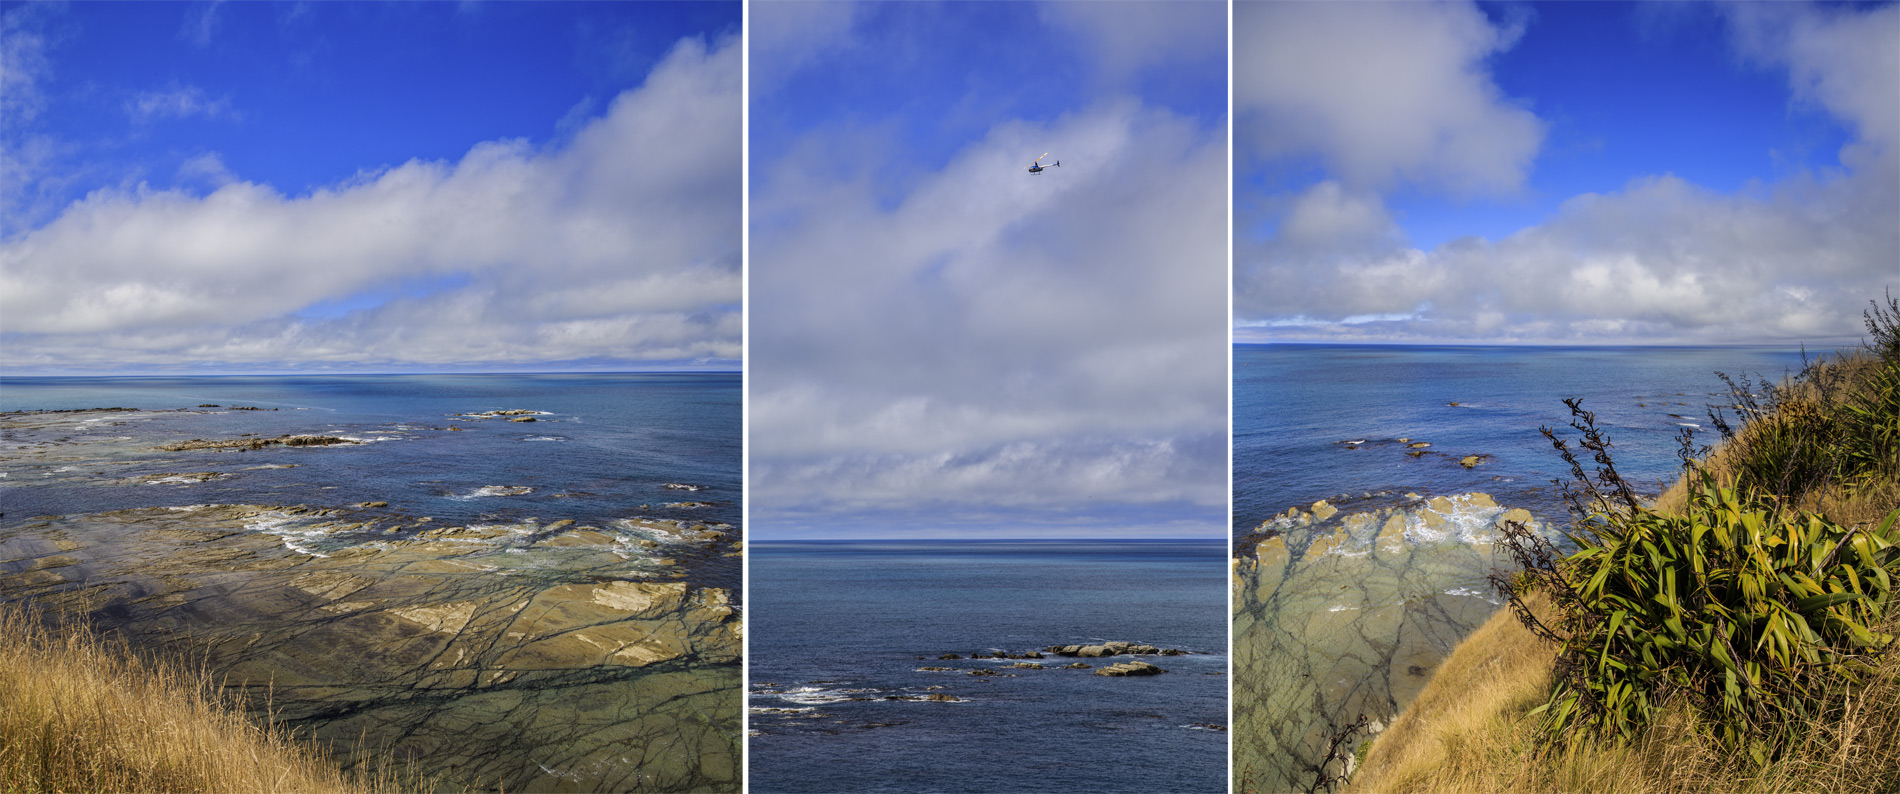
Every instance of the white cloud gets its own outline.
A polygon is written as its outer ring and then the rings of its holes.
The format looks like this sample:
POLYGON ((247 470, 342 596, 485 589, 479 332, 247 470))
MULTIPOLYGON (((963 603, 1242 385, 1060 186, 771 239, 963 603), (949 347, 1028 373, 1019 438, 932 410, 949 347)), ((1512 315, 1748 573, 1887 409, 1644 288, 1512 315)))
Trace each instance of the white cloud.
POLYGON ((146 124, 156 121, 182 119, 194 116, 203 116, 211 119, 236 118, 228 97, 211 98, 198 86, 182 86, 174 84, 163 89, 141 92, 127 100, 122 107, 135 123, 146 124))
POLYGON ((32 4, 10 7, 0 14, 0 124, 11 129, 33 120, 44 107, 45 97, 40 86, 52 68, 46 56, 47 38, 37 24, 40 8, 32 4))
POLYGON ((1261 158, 1319 155, 1349 188, 1388 188, 1407 182, 1468 194, 1512 192, 1522 185, 1544 136, 1544 125, 1530 112, 1507 101, 1485 71, 1484 59, 1513 45, 1521 30, 1495 27, 1470 3, 1361 2, 1339 3, 1265 2, 1236 4, 1234 15, 1234 98, 1240 142, 1261 158))
POLYGON ((751 70, 751 90, 756 93, 765 92, 782 83, 793 73, 816 61, 822 54, 852 45, 852 26, 863 8, 856 2, 805 0, 775 0, 751 3, 748 30, 752 62, 770 66, 751 70))
POLYGON ((53 164, 59 157, 61 146, 50 137, 34 132, 34 124, 47 104, 45 84, 52 73, 52 64, 46 53, 60 37, 49 33, 47 20, 57 8, 50 3, 13 4, 0 12, 0 235, 44 216, 56 191, 46 184, 53 164))
POLYGON ((938 511, 945 521, 1004 504, 1030 511, 1099 515, 1133 505, 1177 504, 1209 514, 1225 504, 1225 133, 1124 100, 1101 104, 1046 124, 1003 122, 893 202, 872 184, 847 167, 854 148, 807 144, 773 169, 768 195, 753 194, 750 405, 755 523, 826 506, 855 510, 938 511), (1023 165, 1046 148, 1064 165, 1040 176, 1025 175, 1023 165))
MULTIPOLYGON (((1236 336, 1275 339, 1724 343, 1857 338, 1866 303, 1900 282, 1900 158, 1895 157, 1900 108, 1900 7, 1837 9, 1787 4, 1737 4, 1727 13, 1737 48, 1753 60, 1784 69, 1793 95, 1833 113, 1857 133, 1841 154, 1842 168, 1750 185, 1731 194, 1713 191, 1668 174, 1635 176, 1619 191, 1573 197, 1542 223, 1497 240, 1461 238, 1427 251, 1413 248, 1393 226, 1379 193, 1347 179, 1320 183, 1297 195, 1264 197, 1256 209, 1279 224, 1274 235, 1236 241, 1236 336)), ((1346 4, 1400 18, 1421 13, 1418 8, 1346 4)), ((1390 149, 1374 142, 1366 155, 1336 154, 1338 163, 1377 158, 1390 149)), ((1393 126, 1431 125, 1434 113, 1419 119, 1395 115, 1393 126)), ((1355 40, 1333 43, 1344 51, 1359 51, 1369 44, 1355 40)), ((1389 24, 1372 24, 1369 35, 1377 41, 1389 24)))
POLYGON ((200 48, 208 47, 212 41, 219 24, 217 11, 223 0, 210 0, 206 2, 194 3, 186 15, 177 34, 179 39, 200 48))
POLYGON ((1841 159, 1852 167, 1894 169, 1900 143, 1900 42, 1900 6, 1890 5, 1870 8, 1828 9, 1786 4, 1734 3, 1726 6, 1736 45, 1746 56, 1787 69, 1790 86, 1798 98, 1818 104, 1853 127, 1856 139, 1841 159), (1870 152, 1857 152, 1857 148, 1872 148, 1870 152))
POLYGON ((1151 0, 1140 2, 1130 1, 1109 3, 1045 2, 1038 7, 1041 20, 1052 28, 1075 38, 1092 48, 1100 66, 1111 81, 1122 81, 1145 67, 1177 61, 1192 61, 1212 58, 1224 62, 1226 47, 1226 3, 1201 0, 1190 2, 1151 0))
POLYGON ((186 159, 177 170, 178 177, 183 181, 197 181, 205 183, 214 188, 219 188, 237 181, 236 175, 231 172, 217 153, 207 152, 186 159))
POLYGON ((90 362, 157 365, 205 360, 233 365, 311 360, 449 364, 527 362, 604 357, 628 361, 737 356, 741 185, 741 50, 734 39, 711 47, 691 38, 676 47, 641 86, 616 97, 604 114, 560 145, 540 150, 520 140, 479 143, 457 162, 413 161, 294 197, 254 182, 235 181, 215 156, 199 157, 182 169, 224 184, 207 195, 146 187, 98 189, 43 226, 0 240, 0 322, 6 341, 0 362, 41 367, 90 362), (338 302, 363 304, 342 319, 303 319, 305 308, 338 302), (438 284, 417 294, 403 285, 438 284))
POLYGON ((1738 195, 1722 195, 1667 176, 1637 179, 1617 193, 1574 197, 1549 221, 1494 242, 1470 237, 1427 251, 1395 246, 1381 255, 1352 257, 1331 267, 1311 268, 1308 259, 1279 257, 1264 248, 1255 261, 1267 261, 1235 296, 1241 316, 1312 318, 1303 336, 1354 340, 1396 334, 1442 340, 1748 342, 1858 336, 1860 311, 1886 287, 1900 282, 1900 234, 1891 220, 1900 215, 1891 180, 1865 177, 1796 180, 1738 195), (1409 314, 1423 301, 1432 309, 1406 322, 1348 328, 1342 318, 1357 314, 1409 314))

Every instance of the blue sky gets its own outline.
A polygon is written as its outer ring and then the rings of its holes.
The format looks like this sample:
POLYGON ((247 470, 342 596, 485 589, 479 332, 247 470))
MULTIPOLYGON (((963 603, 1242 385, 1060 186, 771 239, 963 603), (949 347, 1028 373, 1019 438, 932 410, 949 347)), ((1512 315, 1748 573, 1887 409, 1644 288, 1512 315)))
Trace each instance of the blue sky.
POLYGON ((1900 156, 1900 10, 1893 5, 1537 3, 1321 4, 1242 2, 1235 8, 1236 340, 1624 343, 1828 343, 1858 337, 1860 311, 1886 287, 1900 287, 1900 156))
POLYGON ((753 537, 1221 536, 1225 529, 1226 81, 1224 3, 952 3, 758 3, 751 11, 750 532, 753 537), (1037 176, 1023 170, 1044 151, 1062 165, 1037 176))
POLYGON ((740 356, 741 89, 738 3, 556 3, 8 3, 4 8, 5 91, 0 93, 0 277, 9 289, 0 313, 0 361, 10 372, 734 368, 740 356))

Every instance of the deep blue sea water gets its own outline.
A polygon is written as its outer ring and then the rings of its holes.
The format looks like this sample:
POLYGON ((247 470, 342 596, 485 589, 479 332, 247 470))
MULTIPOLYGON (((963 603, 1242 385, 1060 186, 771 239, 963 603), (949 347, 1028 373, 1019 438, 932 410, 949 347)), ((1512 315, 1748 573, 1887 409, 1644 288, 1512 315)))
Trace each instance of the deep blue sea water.
POLYGON ((1775 380, 1802 367, 1800 351, 1775 348, 1618 348, 1299 345, 1236 345, 1234 349, 1234 532, 1243 535, 1280 511, 1326 498, 1346 510, 1410 491, 1428 496, 1483 490, 1507 506, 1524 507, 1544 517, 1562 519, 1565 511, 1549 480, 1569 476, 1567 467, 1538 432, 1540 425, 1569 430, 1564 398, 1578 397, 1609 435, 1620 473, 1655 492, 1677 475, 1676 435, 1684 424, 1701 426, 1699 444, 1717 440, 1705 413, 1707 404, 1729 402, 1715 372, 1775 380), (1430 443, 1430 455, 1408 456, 1398 438, 1430 443), (1491 456, 1473 469, 1458 464, 1467 455, 1491 456), (1359 446, 1336 442, 1365 439, 1359 446))
MULTIPOLYGON (((533 517, 545 523, 567 518, 588 525, 641 516, 741 525, 741 376, 737 373, 635 373, 631 374, 546 374, 0 378, 0 411, 118 407, 142 409, 121 425, 76 416, 68 439, 136 438, 140 450, 109 471, 79 479, 21 467, 0 477, 0 521, 138 507, 217 503, 336 505, 385 500, 394 512, 433 517, 439 524, 506 523, 533 517), (359 445, 235 452, 163 452, 150 448, 173 440, 236 438, 247 432, 266 438, 289 434, 322 434, 374 441, 359 445), (229 476, 207 482, 175 485, 123 484, 136 475, 213 469, 229 476), (453 415, 505 409, 542 410, 533 423, 460 418, 453 415), (700 486, 698 491, 668 489, 666 483, 700 486), (667 508, 687 501, 709 503, 707 507, 667 508), (233 405, 279 410, 231 411, 233 405)), ((737 559, 715 557, 687 561, 697 582, 738 591, 741 575, 737 559)))
POLYGON ((767 542, 751 544, 749 781, 752 792, 953 791, 1221 792, 1226 790, 1227 733, 1208 727, 1226 725, 1226 543, 1211 541, 854 541, 767 542), (1013 668, 1014 661, 967 659, 976 650, 1016 650, 1121 639, 1192 651, 1190 656, 1144 657, 1170 672, 1146 678, 1113 678, 1056 666, 1076 659, 1049 657, 1043 670, 1013 668), (961 703, 887 699, 945 693, 961 703), (1020 677, 968 675, 981 667, 1020 677), (926 666, 948 666, 951 671, 918 671, 926 666), (966 659, 940 661, 948 651, 966 659))

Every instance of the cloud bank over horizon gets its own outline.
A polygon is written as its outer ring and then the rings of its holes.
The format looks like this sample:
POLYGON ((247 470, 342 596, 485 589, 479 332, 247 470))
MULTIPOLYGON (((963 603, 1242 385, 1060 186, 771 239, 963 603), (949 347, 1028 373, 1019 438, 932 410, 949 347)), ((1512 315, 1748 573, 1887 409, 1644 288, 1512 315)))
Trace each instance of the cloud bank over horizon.
MULTIPOLYGON (((1533 40, 1541 12, 1584 12, 1532 6, 1528 17, 1491 19, 1472 4, 1264 3, 1236 6, 1236 136, 1243 175, 1237 186, 1234 334, 1238 341, 1393 341, 1569 343, 1784 343, 1858 338, 1861 311, 1900 278, 1900 6, 1848 7, 1748 3, 1674 11, 1709 14, 1708 28, 1722 31, 1738 84, 1765 72, 1781 80, 1788 115, 1824 115, 1846 138, 1829 163, 1738 179, 1739 186, 1711 186, 1668 171, 1629 166, 1619 184, 1568 195, 1538 183, 1539 163, 1565 155, 1551 147, 1552 134, 1603 123, 1551 76, 1575 65, 1545 66, 1517 47, 1553 47, 1551 38, 1533 40), (1472 232, 1422 246, 1414 243, 1403 202, 1416 209, 1422 197, 1475 218, 1495 207, 1552 202, 1541 218, 1493 238, 1472 232), (1523 84, 1550 87, 1550 96, 1512 97, 1499 85, 1511 66, 1537 72, 1523 84)), ((1597 151, 1630 152, 1669 132, 1653 129, 1622 138, 1590 130, 1597 151)), ((1603 153, 1598 180, 1618 165, 1603 153)), ((1605 90, 1638 92, 1641 87, 1612 83, 1605 90)), ((1674 46, 1652 34, 1649 47, 1674 46)))
MULTIPOLYGON (((1158 106, 1130 87, 1154 69, 1181 69, 1183 32, 1163 29, 1153 47, 1128 38, 1141 28, 1119 19, 1077 21, 1074 15, 1146 14, 1154 8, 1111 4, 1054 9, 1063 19, 958 20, 973 29, 1018 28, 1050 49, 1073 47, 1099 71, 1074 78, 1091 89, 997 115, 965 136, 873 154, 858 142, 909 117, 972 101, 963 85, 927 84, 928 99, 889 118, 819 120, 776 148, 787 153, 753 171, 750 396, 753 537, 1223 535, 1226 503, 1225 131, 1219 112, 1203 117, 1158 106), (1023 168, 1046 149, 1062 166, 1032 177, 1023 168)), ((755 120, 799 99, 805 84, 781 76, 780 95, 754 101, 755 120)), ((876 39, 863 25, 910 24, 912 20, 860 18, 836 35, 876 39)), ((819 62, 790 54, 823 85, 827 69, 852 69, 851 61, 819 62)), ((773 25, 772 5, 753 9, 758 30, 773 25)), ((883 6, 877 12, 901 16, 939 11, 883 6)), ((931 57, 958 60, 953 38, 931 57)), ((979 65, 972 82, 1007 78, 979 65)), ((980 7, 972 13, 1009 14, 1031 9, 980 7)))
MULTIPOLYGON (((642 81, 605 101, 603 110, 544 143, 514 137, 473 142, 458 159, 414 158, 306 189, 247 178, 212 150, 185 158, 170 186, 130 177, 91 188, 43 223, 0 236, 0 365, 12 372, 266 370, 329 371, 736 365, 741 355, 741 46, 737 36, 679 39, 642 81)), ((212 120, 245 112, 233 100, 177 85, 123 104, 138 125, 197 115, 212 120)))

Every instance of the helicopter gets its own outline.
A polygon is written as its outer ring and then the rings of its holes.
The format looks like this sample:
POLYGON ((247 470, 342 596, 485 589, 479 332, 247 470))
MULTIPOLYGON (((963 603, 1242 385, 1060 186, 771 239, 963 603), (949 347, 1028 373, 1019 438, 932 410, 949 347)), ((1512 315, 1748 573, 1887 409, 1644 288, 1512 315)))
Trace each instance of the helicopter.
POLYGON ((1060 166, 1059 160, 1049 166, 1045 166, 1040 163, 1040 160, 1048 156, 1048 153, 1037 158, 1031 166, 1025 168, 1031 175, 1040 174, 1045 168, 1060 166))

